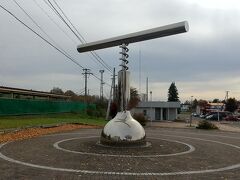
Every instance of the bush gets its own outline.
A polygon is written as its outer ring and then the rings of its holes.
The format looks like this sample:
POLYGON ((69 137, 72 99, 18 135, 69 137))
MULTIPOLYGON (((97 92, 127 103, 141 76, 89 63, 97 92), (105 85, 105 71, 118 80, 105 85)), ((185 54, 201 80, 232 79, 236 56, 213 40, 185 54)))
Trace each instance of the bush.
POLYGON ((97 108, 97 109, 88 108, 86 111, 87 115, 91 117, 95 117, 100 118, 100 117, 104 118, 106 115, 106 113, 104 109, 97 108))
POLYGON ((201 121, 199 122, 197 127, 195 128, 200 129, 218 129, 218 127, 214 124, 206 120, 201 121))
POLYGON ((134 113, 133 116, 133 118, 139 122, 142 126, 145 126, 147 121, 147 120, 143 113, 134 113))
POLYGON ((173 121, 176 122, 185 123, 187 121, 185 119, 181 119, 179 116, 178 118, 173 121))

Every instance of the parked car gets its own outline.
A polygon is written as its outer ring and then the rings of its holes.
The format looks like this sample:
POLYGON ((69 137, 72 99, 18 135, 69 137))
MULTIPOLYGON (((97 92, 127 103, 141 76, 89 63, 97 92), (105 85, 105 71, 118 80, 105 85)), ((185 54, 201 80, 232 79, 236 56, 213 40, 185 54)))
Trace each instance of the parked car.
POLYGON ((240 117, 239 116, 229 115, 230 116, 226 116, 224 119, 224 120, 229 121, 240 121, 240 117))
POLYGON ((196 117, 200 116, 196 113, 192 113, 192 116, 196 117))
POLYGON ((219 120, 221 120, 223 119, 223 115, 219 113, 219 116, 218 114, 218 113, 214 113, 216 114, 212 114, 206 117, 206 120, 218 120, 218 115, 219 117, 219 120))
POLYGON ((204 118, 208 115, 206 114, 200 114, 199 118, 200 116, 200 118, 204 118))

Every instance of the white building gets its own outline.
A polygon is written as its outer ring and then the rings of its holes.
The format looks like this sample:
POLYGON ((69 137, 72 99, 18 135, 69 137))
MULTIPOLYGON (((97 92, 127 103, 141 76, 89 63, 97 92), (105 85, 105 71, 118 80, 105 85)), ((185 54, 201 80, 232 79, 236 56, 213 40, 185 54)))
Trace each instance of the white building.
POLYGON ((190 106, 192 105, 189 104, 181 104, 181 111, 185 112, 190 110, 190 106))
POLYGON ((132 113, 143 113, 148 119, 149 120, 155 121, 162 120, 174 120, 177 118, 178 110, 180 107, 180 102, 171 102, 153 101, 149 101, 147 102, 140 102, 137 107, 132 110, 132 113))

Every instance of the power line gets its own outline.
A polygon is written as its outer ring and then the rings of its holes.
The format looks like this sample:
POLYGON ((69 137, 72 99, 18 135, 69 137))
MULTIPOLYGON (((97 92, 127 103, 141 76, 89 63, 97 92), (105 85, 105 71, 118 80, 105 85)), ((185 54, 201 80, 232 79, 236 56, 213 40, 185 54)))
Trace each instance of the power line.
MULTIPOLYGON (((92 74, 92 76, 99 80, 100 81, 102 80, 94 74, 92 74)), ((110 87, 112 86, 108 83, 103 81, 103 83, 109 86, 110 87)))
MULTIPOLYGON (((68 59, 70 60, 77 65, 83 69, 85 69, 84 67, 75 60, 73 59, 63 52, 57 47, 50 42, 38 33, 33 29, 26 24, 15 15, 7 9, 0 4, 0 8, 1 8, 14 18, 28 29, 40 38, 45 42, 55 49, 63 55, 68 59)), ((102 80, 96 76, 97 75, 92 74, 94 77, 100 81, 102 80)), ((108 85, 110 84, 106 83, 104 83, 108 85)))
POLYGON ((38 7, 39 9, 40 7, 40 9, 53 23, 67 36, 72 42, 77 44, 77 42, 71 38, 63 28, 62 29, 60 25, 58 25, 58 23, 47 13, 48 12, 44 10, 36 0, 33 0, 34 2, 38 7))
MULTIPOLYGON (((60 49, 66 54, 73 59, 70 55, 57 44, 46 32, 43 28, 42 29, 40 25, 38 25, 38 24, 26 11, 25 9, 21 7, 19 3, 16 2, 16 0, 13 0, 18 7, 29 17, 27 18, 31 18, 30 19, 43 33, 51 40, 56 44, 58 45, 59 49, 60 49)), ((103 79, 96 78, 102 83, 106 83, 103 81, 101 80, 103 79)))
POLYGON ((66 57, 77 65, 82 68, 85 68, 81 65, 76 61, 63 52, 57 47, 50 42, 34 30, 26 24, 15 15, 11 12, 1 5, 0 4, 0 8, 1 8, 9 14, 23 25, 28 29, 31 31, 40 38, 55 49, 66 57))
POLYGON ((42 31, 49 39, 50 40, 56 45, 57 45, 60 50, 73 59, 66 51, 62 48, 61 47, 52 37, 51 39, 51 36, 47 34, 47 32, 34 20, 26 11, 23 7, 21 7, 19 3, 15 0, 13 0, 15 4, 19 7, 30 20, 41 30, 39 31, 42 31))
MULTIPOLYGON (((66 15, 64 12, 55 0, 53 0, 53 1, 64 16, 73 28, 85 43, 87 43, 87 41, 85 39, 77 29, 66 15)), ((109 71, 112 72, 112 68, 106 63, 105 62, 95 51, 91 51, 91 54, 94 55, 101 60, 104 65, 106 65, 107 68, 111 70, 109 71)))
MULTIPOLYGON (((51 2, 50 0, 44 0, 44 1, 53 11, 63 22, 77 38, 80 42, 84 44, 85 42, 86 44, 86 40, 84 38, 75 27, 71 22, 70 20, 63 11, 60 7, 56 2, 55 0, 54 2, 63 15, 63 17, 51 2), (63 18, 65 17, 67 20, 67 21, 63 18), (70 25, 68 23, 69 21, 70 25), (73 26, 74 30, 72 28, 73 26)), ((106 64, 103 60, 96 52, 92 51, 90 51, 90 52, 97 61, 105 68, 111 73, 112 73, 112 70, 110 66, 106 64)), ((96 62, 95 59, 94 61, 96 62)))
POLYGON ((54 0, 53 1, 58 8, 67 20, 73 28, 81 38, 85 43, 86 41, 84 37, 83 37, 72 23, 69 18, 68 18, 64 12, 60 7, 56 1, 54 0))

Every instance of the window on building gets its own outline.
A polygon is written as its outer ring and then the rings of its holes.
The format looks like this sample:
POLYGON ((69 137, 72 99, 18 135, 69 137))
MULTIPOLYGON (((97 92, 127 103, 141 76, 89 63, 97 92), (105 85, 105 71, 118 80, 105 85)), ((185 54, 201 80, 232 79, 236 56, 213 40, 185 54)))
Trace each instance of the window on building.
POLYGON ((147 110, 143 110, 143 115, 146 116, 147 114, 147 110))

